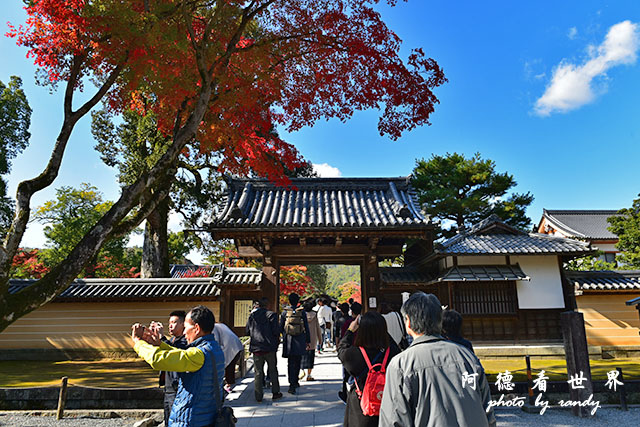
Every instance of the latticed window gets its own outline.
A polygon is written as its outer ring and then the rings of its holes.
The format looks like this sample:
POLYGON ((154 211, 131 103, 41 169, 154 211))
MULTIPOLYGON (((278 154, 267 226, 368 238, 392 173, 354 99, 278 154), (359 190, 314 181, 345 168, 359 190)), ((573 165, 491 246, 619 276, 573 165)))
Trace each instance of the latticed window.
POLYGON ((453 285, 453 308, 464 315, 489 315, 493 314, 502 315, 513 315, 517 314, 518 302, 515 282, 509 281, 501 281, 499 282, 458 282, 453 285))

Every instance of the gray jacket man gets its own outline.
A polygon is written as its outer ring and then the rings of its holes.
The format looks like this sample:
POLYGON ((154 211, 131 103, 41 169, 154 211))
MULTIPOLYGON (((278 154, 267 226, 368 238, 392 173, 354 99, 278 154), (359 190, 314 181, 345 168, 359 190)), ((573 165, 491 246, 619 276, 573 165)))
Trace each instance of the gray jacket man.
POLYGON ((412 345, 406 350, 392 359, 387 369, 386 381, 381 408, 379 426, 414 426, 418 427, 455 426, 495 426, 496 422, 492 408, 486 412, 490 398, 489 386, 483 369, 478 359, 466 347, 444 340, 440 335, 442 320, 442 310, 439 300, 433 295, 419 292, 412 295, 402 307, 402 312, 408 332, 414 339, 412 345))

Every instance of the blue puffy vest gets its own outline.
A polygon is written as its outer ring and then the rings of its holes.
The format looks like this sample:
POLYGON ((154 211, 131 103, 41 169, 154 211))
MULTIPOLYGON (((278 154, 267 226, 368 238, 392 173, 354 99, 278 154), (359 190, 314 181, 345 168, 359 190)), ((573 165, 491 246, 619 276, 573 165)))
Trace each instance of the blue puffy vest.
POLYGON ((220 389, 220 396, 224 396, 222 388, 223 383, 225 366, 223 353, 212 333, 194 340, 188 347, 196 347, 203 351, 205 358, 203 366, 197 372, 185 372, 179 373, 179 384, 174 403, 171 411, 169 423, 169 427, 201 427, 213 425, 217 414, 218 404, 215 397, 213 373, 213 356, 215 358, 220 389))

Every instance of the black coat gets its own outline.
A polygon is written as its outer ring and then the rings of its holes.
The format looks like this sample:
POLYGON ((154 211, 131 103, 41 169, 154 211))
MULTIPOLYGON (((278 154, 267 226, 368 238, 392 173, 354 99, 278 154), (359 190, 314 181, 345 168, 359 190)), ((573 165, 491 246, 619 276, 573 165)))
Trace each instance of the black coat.
POLYGON ((258 308, 250 314, 245 330, 246 335, 250 337, 250 343, 249 350, 251 353, 262 352, 274 352, 278 349, 280 331, 278 321, 277 314, 264 308, 258 308))
MULTIPOLYGON (((348 374, 356 379, 359 389, 363 390, 368 374, 368 366, 358 347, 353 346, 354 333, 348 329, 340 342, 338 348, 338 356, 348 374)), ((345 412, 344 426, 348 427, 373 426, 378 426, 379 420, 379 416, 365 416, 362 412, 360 405, 360 399, 357 397, 355 384, 347 396, 347 404, 345 412)), ((382 363, 384 356, 384 350, 364 348, 372 364, 382 363)), ((386 368, 393 357, 401 352, 391 337, 389 337, 390 348, 386 368)))
POLYGON ((473 351, 472 343, 468 340, 460 336, 450 335, 444 337, 448 339, 448 340, 463 346, 469 349, 471 352, 475 354, 474 349, 473 351))

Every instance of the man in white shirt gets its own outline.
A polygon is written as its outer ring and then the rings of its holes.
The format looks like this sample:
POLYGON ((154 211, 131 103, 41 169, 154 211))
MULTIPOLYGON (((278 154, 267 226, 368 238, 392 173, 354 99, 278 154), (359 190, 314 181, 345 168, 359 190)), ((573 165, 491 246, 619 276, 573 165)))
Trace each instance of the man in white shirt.
POLYGON ((230 387, 235 384, 235 368, 239 361, 244 350, 244 346, 235 333, 224 323, 215 323, 213 334, 220 346, 223 352, 225 360, 225 391, 230 392, 230 387))

